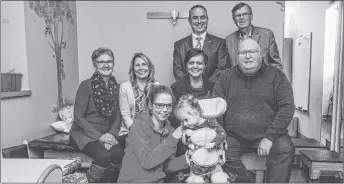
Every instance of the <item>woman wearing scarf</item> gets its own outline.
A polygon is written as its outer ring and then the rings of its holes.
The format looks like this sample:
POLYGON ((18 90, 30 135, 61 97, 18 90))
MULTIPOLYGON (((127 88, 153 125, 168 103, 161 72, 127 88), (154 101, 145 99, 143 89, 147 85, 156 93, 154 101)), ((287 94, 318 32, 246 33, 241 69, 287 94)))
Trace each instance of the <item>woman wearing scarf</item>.
POLYGON ((129 72, 129 81, 123 82, 120 86, 120 92, 119 97, 120 109, 123 120, 119 133, 120 138, 119 142, 121 143, 124 148, 125 144, 125 139, 127 136, 130 128, 134 121, 135 116, 139 115, 146 109, 145 104, 146 97, 147 93, 146 88, 149 84, 153 83, 158 84, 154 78, 155 72, 155 68, 152 62, 146 54, 140 53, 135 53, 130 63, 129 72))
MULTIPOLYGON (((171 86, 174 95, 177 102, 183 95, 191 94, 198 99, 203 99, 210 98, 215 83, 210 81, 206 78, 203 75, 207 65, 208 58, 206 54, 202 50, 198 49, 190 49, 186 54, 185 58, 184 63, 186 67, 188 74, 182 78, 178 81, 174 82, 171 86)), ((187 147, 182 141, 178 141, 177 148, 176 156, 178 157, 185 154, 187 147)), ((170 115, 170 120, 174 128, 180 126, 180 121, 176 118, 174 114, 170 115)), ((169 176, 169 179, 171 179, 175 182, 179 183, 182 181, 176 180, 175 176, 169 176)), ((185 170, 185 174, 189 172, 189 170, 185 170)))
POLYGON ((98 48, 93 53, 91 57, 95 71, 91 78, 83 81, 77 90, 74 109, 74 117, 75 121, 72 126, 71 133, 70 144, 78 150, 94 159, 89 169, 86 173, 87 182, 91 183, 101 181, 105 173, 112 177, 119 174, 119 169, 124 153, 123 149, 118 142, 118 134, 121 123, 121 118, 119 106, 119 85, 112 74, 114 66, 114 56, 112 51, 107 48, 98 48))

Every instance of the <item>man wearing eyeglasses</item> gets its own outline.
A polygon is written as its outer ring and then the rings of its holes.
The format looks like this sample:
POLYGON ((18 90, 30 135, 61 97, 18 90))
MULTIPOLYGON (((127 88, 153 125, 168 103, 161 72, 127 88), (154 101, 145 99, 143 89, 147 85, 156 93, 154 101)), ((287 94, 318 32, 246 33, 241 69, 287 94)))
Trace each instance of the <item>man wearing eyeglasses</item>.
POLYGON ((254 152, 261 156, 266 157, 267 160, 266 183, 288 183, 290 178, 291 171, 294 158, 295 149, 290 137, 287 133, 287 128, 294 114, 295 108, 292 87, 285 74, 280 70, 263 62, 262 57, 261 49, 255 40, 249 38, 242 41, 239 45, 237 55, 238 64, 230 69, 225 71, 220 77, 216 83, 213 92, 212 97, 220 97, 226 100, 227 104, 227 110, 223 116, 217 120, 223 127, 227 134, 227 138, 228 148, 226 152, 226 162, 223 166, 223 170, 228 173, 234 173, 238 175, 236 182, 254 182, 253 173, 247 170, 240 159, 243 152, 254 152))
POLYGON ((237 54, 238 45, 240 41, 247 38, 251 38, 258 42, 261 49, 261 54, 264 61, 268 64, 276 67, 282 70, 281 60, 280 58, 277 44, 276 44, 274 35, 272 31, 268 29, 254 26, 250 23, 253 19, 253 15, 251 7, 247 3, 240 3, 236 4, 232 10, 232 15, 234 22, 239 30, 238 30, 231 34, 226 37, 226 41, 231 61, 233 66, 237 64, 237 54))
POLYGON ((177 81, 183 78, 188 73, 184 63, 186 53, 193 48, 201 49, 207 54, 208 58, 208 63, 203 74, 204 77, 214 82, 220 76, 221 72, 226 69, 231 67, 230 63, 231 64, 225 40, 223 39, 207 33, 207 29, 209 17, 208 17, 206 8, 201 5, 194 5, 189 11, 189 16, 188 20, 190 25, 192 29, 192 34, 174 43, 173 62, 173 72, 175 80, 177 81))

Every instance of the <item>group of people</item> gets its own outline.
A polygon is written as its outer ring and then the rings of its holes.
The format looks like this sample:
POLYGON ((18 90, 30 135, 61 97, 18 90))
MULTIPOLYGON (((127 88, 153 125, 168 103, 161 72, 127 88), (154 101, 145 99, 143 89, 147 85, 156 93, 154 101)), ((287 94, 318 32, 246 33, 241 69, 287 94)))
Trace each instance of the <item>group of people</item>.
POLYGON ((93 161, 85 176, 88 182, 109 182, 130 183, 143 182, 152 183, 172 182, 167 180, 180 171, 189 172, 189 166, 186 161, 185 153, 187 149, 182 140, 183 130, 183 125, 189 122, 203 120, 199 106, 187 99, 187 94, 197 99, 223 98, 227 104, 227 108, 224 114, 210 121, 221 128, 227 144, 225 152, 226 161, 219 169, 230 176, 235 176, 234 182, 254 182, 254 174, 246 169, 239 157, 246 151, 252 150, 261 156, 267 157, 266 182, 275 182, 282 183, 289 182, 295 152, 294 147, 287 133, 287 128, 294 114, 294 106, 293 91, 290 83, 283 72, 278 50, 272 30, 253 26, 251 23, 253 16, 251 7, 245 3, 238 3, 232 10, 233 19, 239 30, 223 39, 207 33, 208 17, 206 8, 201 5, 194 5, 189 12, 189 21, 193 34, 174 43, 173 62, 173 73, 176 81, 169 87, 158 82, 155 78, 155 66, 148 56, 142 53, 136 53, 131 60, 129 70, 129 80, 120 85, 112 74, 115 63, 115 58, 112 51, 107 48, 99 48, 94 51, 91 57, 95 71, 91 78, 81 82, 76 94, 74 109, 74 121, 70 134, 70 144, 78 150, 91 157, 93 161), (186 105, 176 105, 180 101, 187 101, 186 105), (197 113, 185 113, 198 109, 197 113))

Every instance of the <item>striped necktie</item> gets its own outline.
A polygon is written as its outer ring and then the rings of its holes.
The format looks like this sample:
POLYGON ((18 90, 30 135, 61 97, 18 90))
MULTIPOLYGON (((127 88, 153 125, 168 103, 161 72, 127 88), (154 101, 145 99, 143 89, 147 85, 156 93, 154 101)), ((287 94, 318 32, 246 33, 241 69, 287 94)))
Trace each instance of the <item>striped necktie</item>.
POLYGON ((195 47, 196 49, 200 49, 201 51, 202 48, 201 43, 202 37, 197 37, 196 39, 197 43, 195 47))

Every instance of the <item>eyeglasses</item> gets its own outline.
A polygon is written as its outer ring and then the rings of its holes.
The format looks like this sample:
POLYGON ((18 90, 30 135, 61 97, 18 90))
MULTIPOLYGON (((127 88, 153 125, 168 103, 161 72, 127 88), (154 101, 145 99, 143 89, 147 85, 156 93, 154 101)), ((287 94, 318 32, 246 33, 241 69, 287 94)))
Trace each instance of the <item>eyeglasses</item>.
POLYGON ((167 110, 171 110, 173 107, 173 105, 171 104, 155 103, 154 104, 157 109, 163 109, 165 106, 167 110))
POLYGON ((113 65, 114 64, 114 60, 109 60, 107 61, 96 61, 94 62, 101 65, 108 64, 109 65, 113 65))
POLYGON ((245 17, 249 17, 247 16, 251 15, 251 13, 241 13, 243 14, 238 14, 233 17, 237 19, 241 18, 241 16, 245 17))
POLYGON ((250 54, 248 55, 252 55, 257 53, 261 51, 258 50, 242 50, 244 51, 239 51, 238 54, 241 55, 247 55, 248 52, 250 54))

